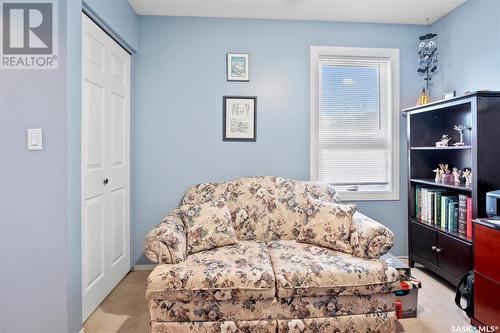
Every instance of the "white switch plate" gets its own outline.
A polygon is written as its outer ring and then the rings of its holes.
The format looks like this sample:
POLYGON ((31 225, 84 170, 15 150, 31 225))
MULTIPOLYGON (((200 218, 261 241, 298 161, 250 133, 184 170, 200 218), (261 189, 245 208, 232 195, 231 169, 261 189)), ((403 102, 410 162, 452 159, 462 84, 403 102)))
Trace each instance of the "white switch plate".
POLYGON ((36 129, 28 129, 28 150, 32 151, 37 150, 42 150, 43 146, 42 131, 41 127, 36 129))

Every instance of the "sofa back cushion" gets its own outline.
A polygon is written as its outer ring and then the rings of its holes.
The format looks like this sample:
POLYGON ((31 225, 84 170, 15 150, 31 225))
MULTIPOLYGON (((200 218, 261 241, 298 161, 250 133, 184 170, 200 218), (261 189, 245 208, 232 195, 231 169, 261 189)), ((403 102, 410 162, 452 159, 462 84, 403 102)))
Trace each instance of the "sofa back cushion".
POLYGON ((296 238, 305 222, 308 203, 308 198, 319 199, 331 202, 339 202, 337 194, 331 185, 304 181, 291 180, 279 177, 266 176, 264 177, 246 177, 222 183, 208 183, 192 186, 186 193, 181 204, 198 204, 214 200, 225 199, 230 211, 237 237, 241 240, 261 240, 266 241, 282 239, 289 240, 296 238))
POLYGON ((352 254, 353 250, 350 242, 351 228, 353 216, 357 208, 355 205, 334 203, 311 199, 309 208, 307 212, 306 223, 302 228, 296 241, 328 248, 350 254, 352 254))
POLYGON ((231 219, 231 215, 224 199, 220 199, 216 201, 212 201, 196 204, 187 204, 180 207, 181 212, 186 231, 187 245, 187 253, 192 254, 198 252, 228 245, 235 244, 237 241, 231 219))

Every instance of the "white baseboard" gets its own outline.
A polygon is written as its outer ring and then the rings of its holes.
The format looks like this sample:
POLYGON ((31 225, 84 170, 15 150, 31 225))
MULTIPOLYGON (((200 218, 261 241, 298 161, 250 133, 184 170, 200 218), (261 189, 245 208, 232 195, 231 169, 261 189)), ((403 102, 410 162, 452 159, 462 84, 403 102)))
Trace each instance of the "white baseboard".
POLYGON ((79 333, 85 333, 83 326, 79 333))
POLYGON ((132 271, 151 271, 158 265, 154 264, 144 264, 142 265, 133 265, 132 267, 132 271))

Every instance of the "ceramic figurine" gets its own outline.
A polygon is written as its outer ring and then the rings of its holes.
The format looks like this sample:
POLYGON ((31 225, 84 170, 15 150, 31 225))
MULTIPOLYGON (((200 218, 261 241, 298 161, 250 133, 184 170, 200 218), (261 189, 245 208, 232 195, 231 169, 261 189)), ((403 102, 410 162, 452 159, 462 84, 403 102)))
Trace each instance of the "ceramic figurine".
POLYGON ((432 171, 436 173, 435 178, 435 182, 440 183, 442 179, 442 172, 440 168, 436 168, 436 169, 432 171))
POLYGON ((443 147, 448 146, 448 143, 451 139, 452 138, 447 136, 449 135, 443 134, 441 140, 437 142, 436 143, 436 147, 443 147))
POLYGON ((460 141, 453 144, 453 145, 458 147, 459 146, 464 146, 465 144, 463 141, 463 136, 465 129, 469 129, 472 127, 468 126, 464 126, 460 124, 461 125, 454 125, 454 127, 453 129, 458 132, 459 132, 460 136, 460 141))
POLYGON ((460 183, 460 179, 462 171, 455 167, 451 170, 453 170, 452 173, 454 177, 454 180, 455 184, 459 184, 460 183))
POLYGON ((443 174, 447 172, 448 170, 449 172, 448 165, 449 164, 441 164, 440 162, 439 167, 441 170, 443 174))
POLYGON ((465 185, 467 186, 471 186, 472 182, 472 173, 470 169, 466 169, 463 171, 463 175, 465 179, 465 185))
POLYGON ((435 181, 439 183, 445 183, 447 179, 446 176, 447 173, 450 173, 450 170, 448 170, 448 164, 439 163, 439 170, 436 174, 436 176, 435 181))

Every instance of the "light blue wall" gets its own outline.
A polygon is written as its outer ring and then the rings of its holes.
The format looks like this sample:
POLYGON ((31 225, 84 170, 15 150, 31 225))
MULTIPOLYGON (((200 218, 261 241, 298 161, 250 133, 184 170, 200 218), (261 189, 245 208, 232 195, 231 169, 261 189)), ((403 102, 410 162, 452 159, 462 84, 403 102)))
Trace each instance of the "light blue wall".
POLYGON ((138 17, 130 5, 127 0, 83 0, 83 1, 91 11, 99 17, 100 21, 111 27, 114 33, 131 48, 134 50, 138 50, 138 17))
POLYGON ((66 42, 66 1, 59 1, 59 70, 0 70, 0 121, 2 180, 1 193, 1 265, 1 332, 16 333, 36 332, 41 333, 68 333, 68 268, 66 210, 66 158, 66 42), (27 150, 27 128, 44 128, 44 151, 32 152, 27 150))
POLYGON ((491 90, 500 90, 500 0, 468 0, 459 7, 432 25, 431 30, 438 33, 439 57, 440 72, 436 75, 434 85, 431 89, 431 94, 434 99, 439 99, 443 91, 456 90, 457 95, 462 95, 466 90, 470 91, 486 89, 491 90))
MULTIPOLYGON (((0 239, 0 332, 17 333, 35 332, 40 333, 77 333, 81 328, 80 159, 81 41, 81 20, 82 2, 78 0, 59 1, 59 70, 18 70, 0 71, 0 239), (26 128, 42 127, 44 131, 44 150, 40 152, 28 152, 26 148, 26 128)), ((125 39, 128 45, 137 48, 137 17, 127 2, 121 0, 107 1, 90 1, 89 8, 100 17, 106 17, 106 26, 125 39)))
MULTIPOLYGON (((309 176, 309 54, 311 45, 377 47, 399 48, 401 60, 401 106, 414 106, 421 84, 415 70, 415 53, 418 36, 427 29, 421 26, 290 21, 155 17, 139 17, 139 31, 140 51, 136 56, 135 111, 133 122, 134 186, 135 192, 132 260, 141 263, 147 262, 143 255, 143 240, 145 235, 168 211, 176 206, 187 188, 198 182, 221 181, 247 175, 277 175, 306 180, 309 176), (257 127, 258 137, 256 143, 238 143, 222 142, 222 95, 258 95, 257 112, 257 127), (250 53, 250 83, 229 83, 225 81, 225 54, 230 51, 250 53)), ((405 127, 402 119, 401 142, 401 199, 397 201, 359 203, 360 210, 390 227, 396 234, 395 254, 406 254, 407 224, 405 141, 405 127)))

